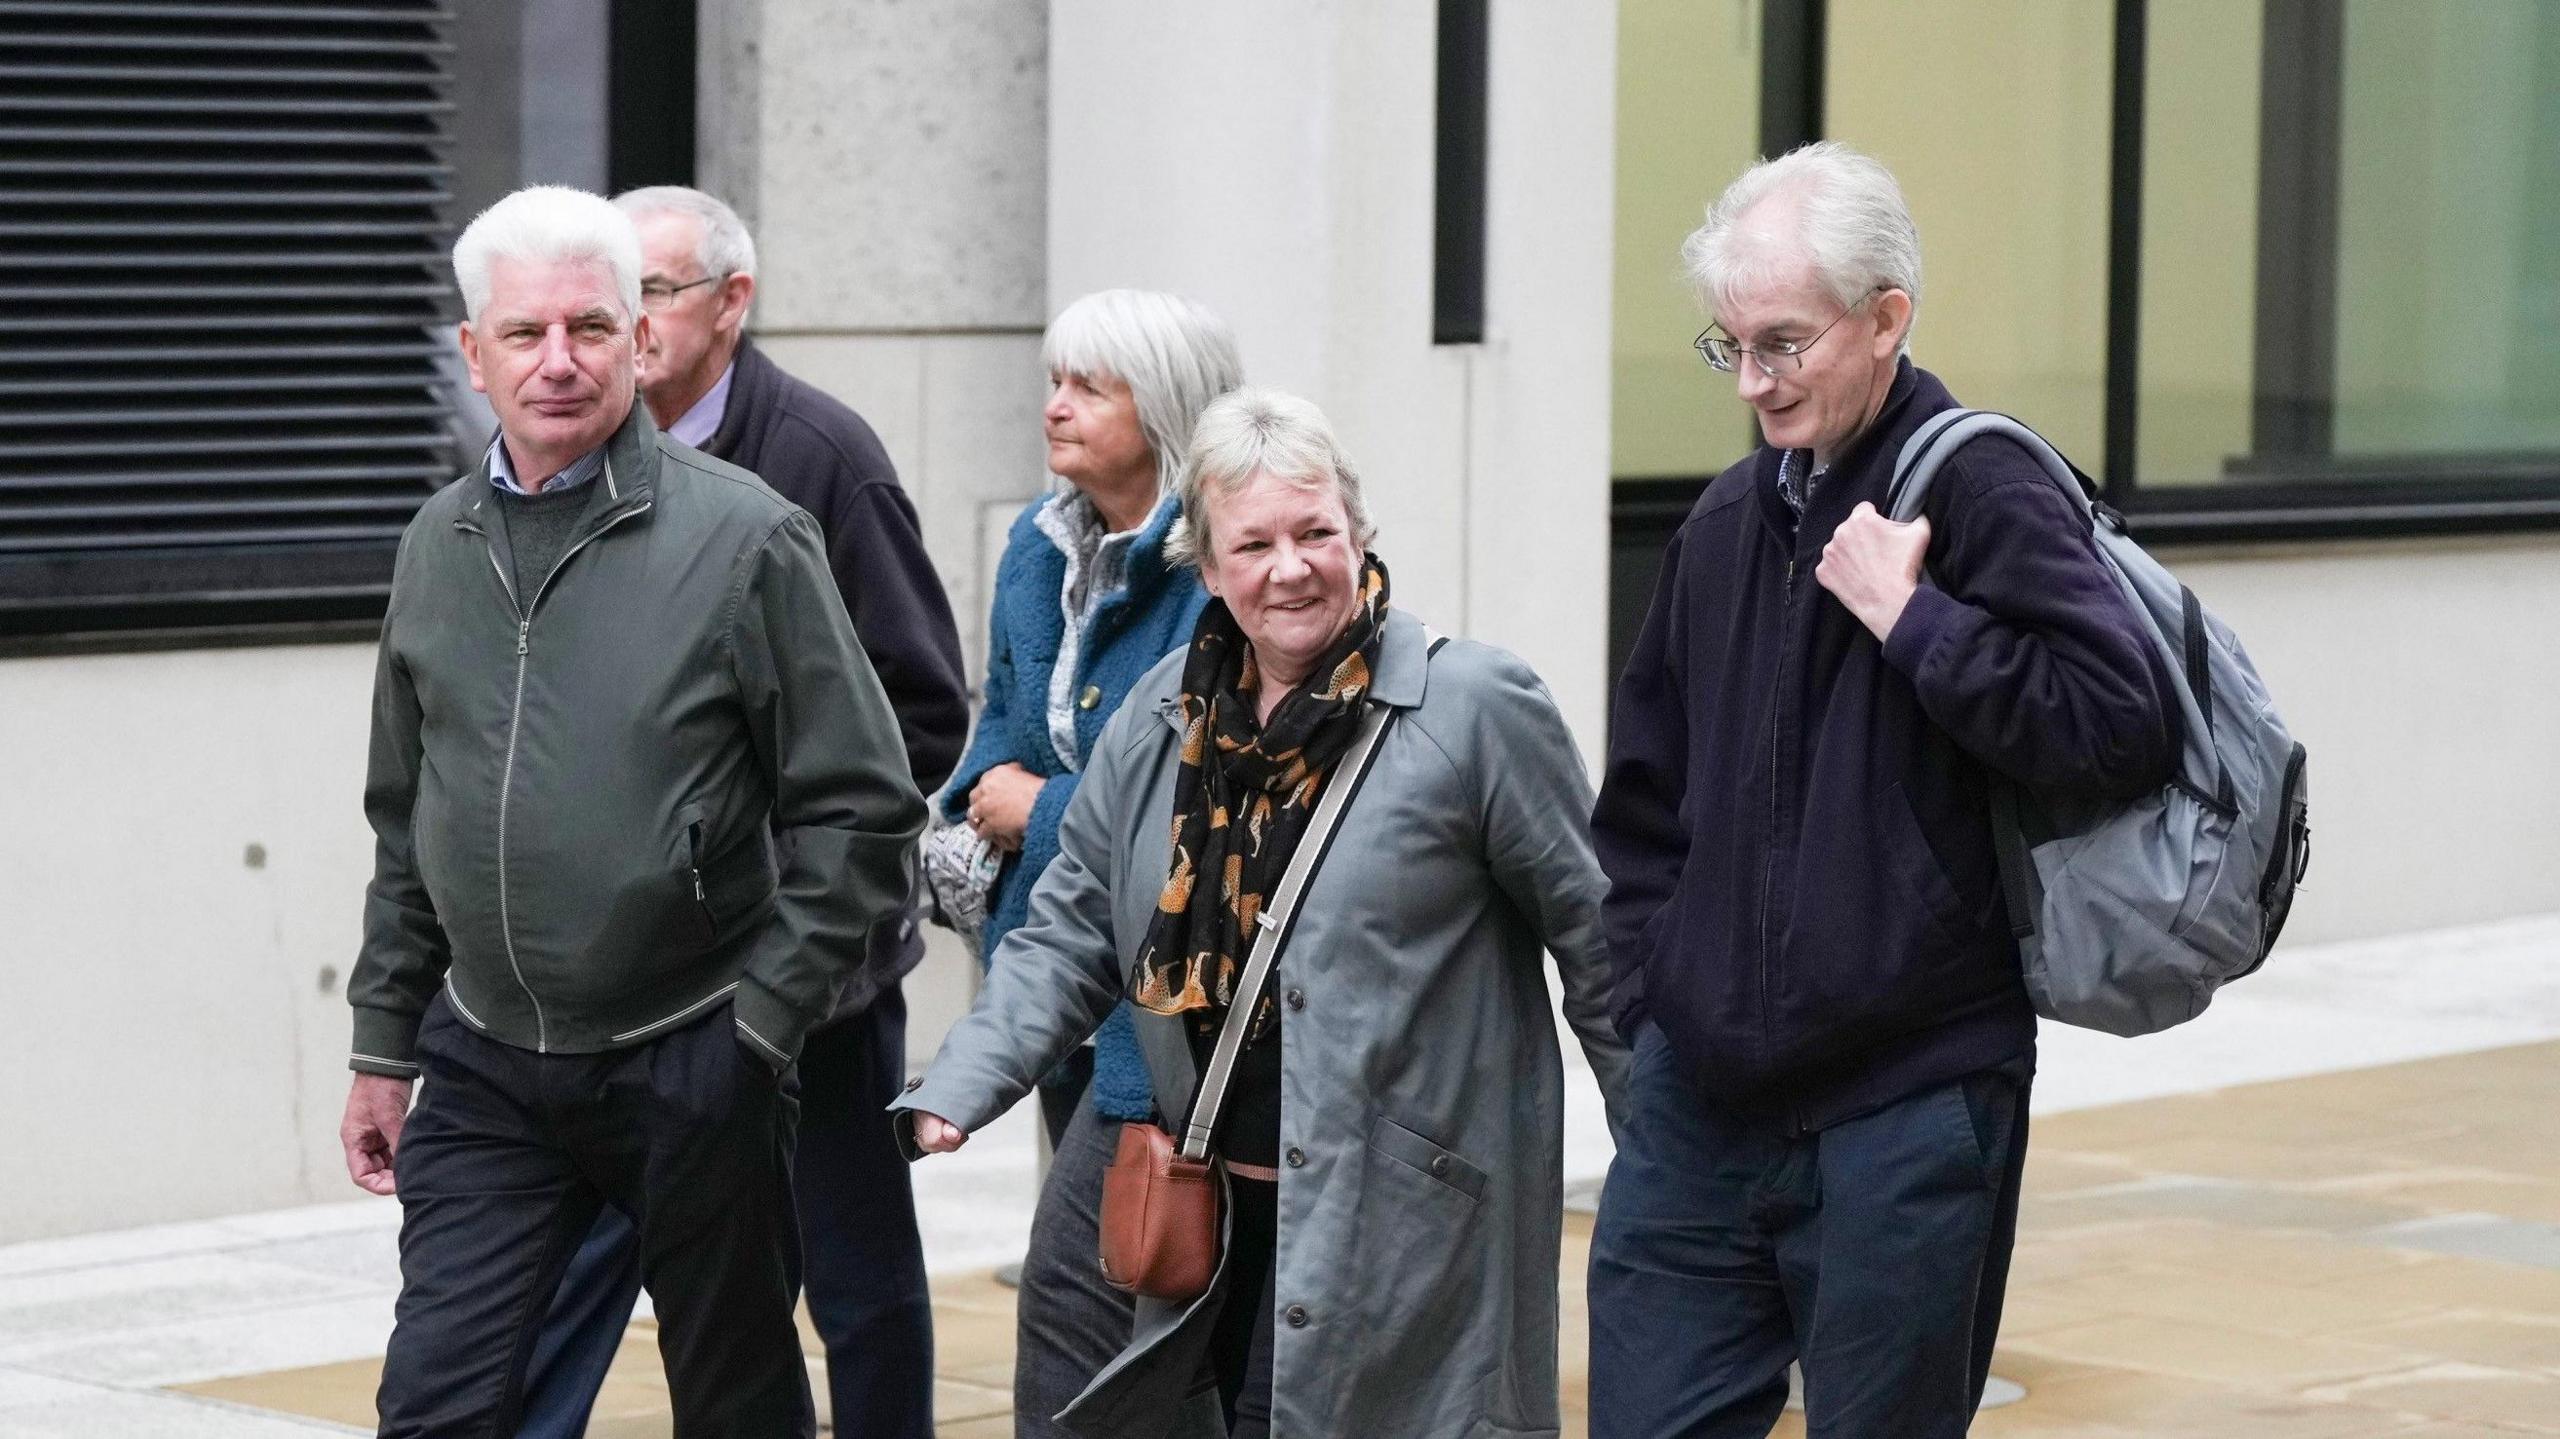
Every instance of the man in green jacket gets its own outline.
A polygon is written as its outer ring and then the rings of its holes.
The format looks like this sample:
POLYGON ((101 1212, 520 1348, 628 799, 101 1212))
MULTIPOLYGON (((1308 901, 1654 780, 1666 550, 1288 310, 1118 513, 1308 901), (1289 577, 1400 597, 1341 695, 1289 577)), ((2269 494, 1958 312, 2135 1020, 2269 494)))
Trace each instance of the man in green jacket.
POLYGON ((633 392, 648 321, 640 306, 641 247, 629 221, 599 196, 540 186, 503 199, 466 229, 453 254, 468 313, 459 345, 501 429, 480 466, 427 502, 404 536, 381 640, 365 805, 379 844, 353 981, 355 1077, 341 1134, 356 1184, 403 1200, 402 1291, 378 1400, 382 1436, 513 1432, 535 1326, 576 1243, 606 1203, 636 1222, 680 1432, 690 1435, 811 1435, 815 1422, 792 1314, 800 1273, 790 1179, 799 1045, 861 961, 868 932, 904 900, 906 854, 924 819, 894 717, 836 593, 816 522, 745 472, 662 440, 633 392))

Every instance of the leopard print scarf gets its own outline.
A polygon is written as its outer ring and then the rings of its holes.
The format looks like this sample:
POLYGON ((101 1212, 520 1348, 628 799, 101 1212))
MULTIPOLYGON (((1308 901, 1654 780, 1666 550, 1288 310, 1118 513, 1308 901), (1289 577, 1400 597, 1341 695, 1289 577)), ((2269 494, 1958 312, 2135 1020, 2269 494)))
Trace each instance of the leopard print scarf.
MULTIPOLYGON (((1284 875, 1334 766, 1356 737, 1373 677, 1390 598, 1386 570, 1372 555, 1364 559, 1358 606, 1347 630, 1261 724, 1256 721, 1257 664, 1252 650, 1224 603, 1213 600, 1203 612, 1191 642, 1179 701, 1185 722, 1181 764, 1174 786, 1171 870, 1133 974, 1134 1002, 1155 1014, 1193 1014, 1195 1027, 1211 1034, 1223 1023, 1261 914, 1284 875)), ((1257 1037, 1268 1019, 1268 995, 1252 1029, 1257 1037)))

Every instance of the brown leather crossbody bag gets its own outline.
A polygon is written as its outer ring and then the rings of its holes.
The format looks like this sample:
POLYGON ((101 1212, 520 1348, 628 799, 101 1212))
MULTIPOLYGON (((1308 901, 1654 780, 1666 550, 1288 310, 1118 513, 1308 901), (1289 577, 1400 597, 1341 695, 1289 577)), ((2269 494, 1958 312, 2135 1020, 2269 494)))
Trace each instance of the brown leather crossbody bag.
POLYGON ((1162 1301, 1189 1302, 1207 1291, 1215 1276, 1221 1251, 1226 1161, 1212 1153, 1212 1140, 1246 1030, 1268 986, 1300 897, 1326 849, 1339 814, 1366 776, 1393 708, 1372 703, 1333 783, 1328 785, 1269 906, 1257 916, 1258 933, 1179 1141, 1151 1121, 1124 1124, 1113 1161, 1104 1174, 1100 1219, 1100 1263, 1105 1280, 1117 1289, 1162 1301))

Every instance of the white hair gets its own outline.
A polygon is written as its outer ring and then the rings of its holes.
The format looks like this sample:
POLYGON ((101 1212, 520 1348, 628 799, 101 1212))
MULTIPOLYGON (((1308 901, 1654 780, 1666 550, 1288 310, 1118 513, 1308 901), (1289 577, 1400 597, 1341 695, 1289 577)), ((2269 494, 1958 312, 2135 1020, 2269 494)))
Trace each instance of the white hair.
POLYGON ((1898 182, 1881 163, 1836 141, 1820 141, 1753 165, 1707 208, 1703 224, 1684 241, 1682 256, 1689 279, 1710 315, 1791 278, 1798 265, 1809 265, 1816 285, 1845 309, 1881 288, 1901 289, 1910 297, 1915 314, 1921 297, 1921 258, 1917 232, 1898 182), (1764 219, 1792 218, 1792 226, 1747 222, 1765 206, 1772 207, 1764 219))
POLYGON ((574 188, 545 185, 516 190, 478 214, 454 245, 451 260, 469 319, 476 323, 490 299, 492 263, 501 259, 521 263, 593 263, 607 266, 628 318, 640 313, 641 246, 631 220, 602 197, 574 188))
POLYGON ((1203 306, 1169 293, 1116 288, 1089 294, 1068 305, 1049 325, 1042 344, 1041 361, 1052 374, 1116 378, 1130 387, 1141 431, 1157 466, 1159 494, 1173 493, 1195 424, 1206 406, 1243 382, 1243 370, 1235 338, 1225 322, 1203 306))
POLYGON ((752 235, 732 207, 715 196, 687 186, 661 185, 628 190, 614 197, 613 204, 635 221, 654 214, 675 212, 698 220, 701 230, 695 259, 706 276, 756 275, 756 254, 752 235))
POLYGON ((1321 410, 1307 399, 1269 388, 1242 388, 1221 397, 1201 414, 1178 485, 1183 514, 1167 541, 1166 554, 1171 560, 1199 568, 1213 552, 1206 502, 1211 492, 1229 498, 1260 474, 1308 488, 1331 483, 1343 506, 1355 545, 1365 553, 1377 534, 1365 505, 1360 478, 1321 410))

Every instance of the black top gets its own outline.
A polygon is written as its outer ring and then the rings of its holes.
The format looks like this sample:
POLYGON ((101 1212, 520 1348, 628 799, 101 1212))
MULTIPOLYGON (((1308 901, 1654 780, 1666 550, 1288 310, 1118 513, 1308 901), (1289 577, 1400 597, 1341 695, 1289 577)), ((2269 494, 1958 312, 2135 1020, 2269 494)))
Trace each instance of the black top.
MULTIPOLYGON (((1281 1004, 1274 1000, 1262 1033, 1242 1048, 1234 1065, 1215 1140, 1216 1151, 1232 1161, 1265 1166, 1277 1164, 1281 1113, 1282 1044, 1281 1004)), ((1203 1036, 1195 1026, 1193 1044, 1196 1061, 1204 1073, 1217 1038, 1218 1028, 1211 1025, 1203 1036)), ((1280 978, 1275 965, 1268 993, 1280 994, 1280 978)))

